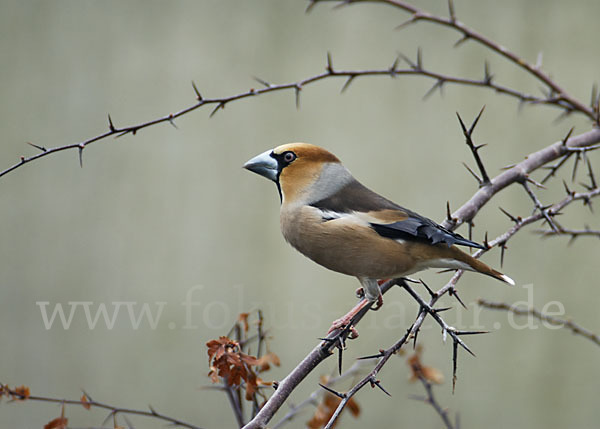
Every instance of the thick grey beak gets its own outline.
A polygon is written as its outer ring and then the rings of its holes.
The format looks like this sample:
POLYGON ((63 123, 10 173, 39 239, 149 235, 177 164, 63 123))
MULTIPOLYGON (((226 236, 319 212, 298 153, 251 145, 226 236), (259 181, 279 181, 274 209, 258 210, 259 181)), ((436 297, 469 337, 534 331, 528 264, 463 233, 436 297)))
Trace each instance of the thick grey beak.
POLYGON ((256 156, 248 161, 242 167, 267 178, 275 182, 277 181, 278 171, 279 166, 275 158, 271 157, 272 150, 269 150, 256 156))

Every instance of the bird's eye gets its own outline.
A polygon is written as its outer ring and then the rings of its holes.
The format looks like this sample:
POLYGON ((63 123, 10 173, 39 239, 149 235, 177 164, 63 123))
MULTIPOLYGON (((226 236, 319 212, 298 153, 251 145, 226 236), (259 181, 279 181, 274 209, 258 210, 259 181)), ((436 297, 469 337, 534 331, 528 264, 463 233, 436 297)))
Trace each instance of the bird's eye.
POLYGON ((290 163, 296 159, 296 157, 295 153, 291 152, 285 152, 283 156, 283 158, 286 163, 290 163))

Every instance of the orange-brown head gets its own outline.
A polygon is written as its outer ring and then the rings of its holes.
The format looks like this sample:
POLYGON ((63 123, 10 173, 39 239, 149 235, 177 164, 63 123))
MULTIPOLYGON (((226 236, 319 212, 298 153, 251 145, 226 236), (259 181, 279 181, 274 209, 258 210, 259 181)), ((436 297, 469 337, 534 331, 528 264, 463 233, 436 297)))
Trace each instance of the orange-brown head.
POLYGON ((305 143, 290 143, 279 146, 272 150, 267 151, 251 159, 243 167, 273 181, 277 184, 280 194, 283 203, 290 203, 306 199, 309 194, 313 197, 329 192, 351 177, 349 172, 341 165, 340 161, 336 156, 324 149, 314 145, 305 143))

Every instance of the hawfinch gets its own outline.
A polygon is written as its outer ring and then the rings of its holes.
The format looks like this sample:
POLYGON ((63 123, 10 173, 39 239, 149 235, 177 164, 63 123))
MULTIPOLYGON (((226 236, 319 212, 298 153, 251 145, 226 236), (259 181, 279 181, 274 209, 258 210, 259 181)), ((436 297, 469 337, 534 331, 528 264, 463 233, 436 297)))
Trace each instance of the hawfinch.
POLYGON ((265 152, 249 160, 243 167, 276 182, 281 201, 280 222, 283 237, 298 251, 322 266, 337 272, 357 277, 363 288, 365 299, 344 317, 335 322, 331 329, 338 328, 350 323, 353 316, 363 307, 377 301, 380 306, 382 302, 377 279, 382 279, 403 277, 428 268, 458 269, 478 272, 513 285, 513 280, 460 250, 456 245, 485 249, 485 247, 448 230, 429 219, 400 206, 372 191, 356 180, 335 155, 317 146, 304 143, 289 143, 265 152))

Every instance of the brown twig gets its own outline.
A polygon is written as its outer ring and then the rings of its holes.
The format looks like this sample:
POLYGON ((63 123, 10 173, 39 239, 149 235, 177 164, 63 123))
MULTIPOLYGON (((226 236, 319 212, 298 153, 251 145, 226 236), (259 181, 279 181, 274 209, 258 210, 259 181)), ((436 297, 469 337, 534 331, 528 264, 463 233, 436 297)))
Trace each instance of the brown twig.
MULTIPOLYGON (((455 47, 469 40, 476 41, 490 50, 502 56, 540 81, 548 88, 547 99, 559 104, 569 111, 581 112, 595 122, 599 122, 598 115, 593 106, 587 106, 567 93, 563 88, 541 69, 541 64, 533 65, 506 48, 457 20, 453 5, 449 1, 449 17, 437 16, 401 0, 310 0, 311 7, 318 3, 325 2, 332 2, 347 5, 359 3, 380 3, 389 5, 409 13, 411 17, 397 28, 402 28, 417 22, 428 22, 451 28, 462 34, 455 47)), ((490 82, 492 76, 486 73, 489 77, 490 82)))
POLYGON ((185 422, 179 419, 167 416, 156 411, 153 407, 149 406, 149 411, 119 407, 92 400, 89 395, 85 393, 86 400, 72 400, 41 396, 30 395, 26 397, 5 385, 0 384, 7 393, 12 396, 24 400, 45 402, 69 405, 74 405, 97 408, 108 410, 110 412, 106 419, 120 415, 137 415, 164 421, 175 427, 181 427, 191 429, 202 429, 201 427, 185 422))
POLYGON ((503 310, 510 312, 516 315, 527 316, 531 316, 541 321, 547 322, 553 325, 562 327, 571 331, 573 334, 581 336, 600 346, 600 337, 596 334, 582 327, 574 322, 573 321, 559 318, 545 314, 533 308, 523 308, 513 305, 501 302, 494 302, 483 299, 478 299, 477 303, 482 307, 490 309, 503 310))
POLYGON ((417 374, 417 377, 422 384, 426 392, 426 397, 418 397, 412 396, 413 399, 422 401, 432 406, 436 412, 440 417, 446 429, 457 429, 458 425, 454 425, 450 420, 448 410, 443 408, 439 403, 435 397, 433 391, 433 387, 432 383, 428 380, 421 374, 417 374))
POLYGON ((450 83, 491 89, 498 93, 517 98, 521 102, 536 104, 544 104, 564 108, 556 99, 541 98, 523 93, 505 86, 498 85, 484 77, 482 80, 462 78, 439 73, 425 69, 419 63, 415 64, 406 59, 412 67, 400 70, 396 59, 390 68, 363 70, 334 70, 329 56, 328 63, 325 72, 292 83, 280 84, 272 84, 258 79, 265 87, 257 89, 252 88, 245 92, 230 96, 215 98, 203 98, 194 83, 192 83, 197 99, 196 103, 176 112, 158 118, 128 126, 120 127, 115 126, 109 114, 108 119, 108 131, 80 142, 51 148, 31 143, 29 145, 39 150, 37 154, 29 156, 21 156, 18 162, 0 172, 1 177, 29 163, 59 152, 74 149, 78 150, 80 165, 83 165, 83 151, 92 143, 106 139, 111 136, 120 137, 129 134, 136 135, 140 130, 164 123, 174 124, 174 120, 204 106, 216 106, 210 113, 211 117, 228 104, 235 101, 279 91, 294 91, 296 103, 298 107, 300 92, 308 85, 330 78, 345 78, 346 82, 342 88, 343 92, 357 77, 378 76, 388 76, 393 77, 404 75, 422 76, 438 81, 433 87, 440 87, 446 83, 450 83))
POLYGON ((600 238, 600 230, 593 230, 588 227, 584 229, 580 230, 570 229, 566 229, 561 227, 557 230, 536 230, 535 232, 545 237, 556 236, 570 236, 570 242, 574 241, 577 238, 583 236, 589 236, 596 237, 600 238))

